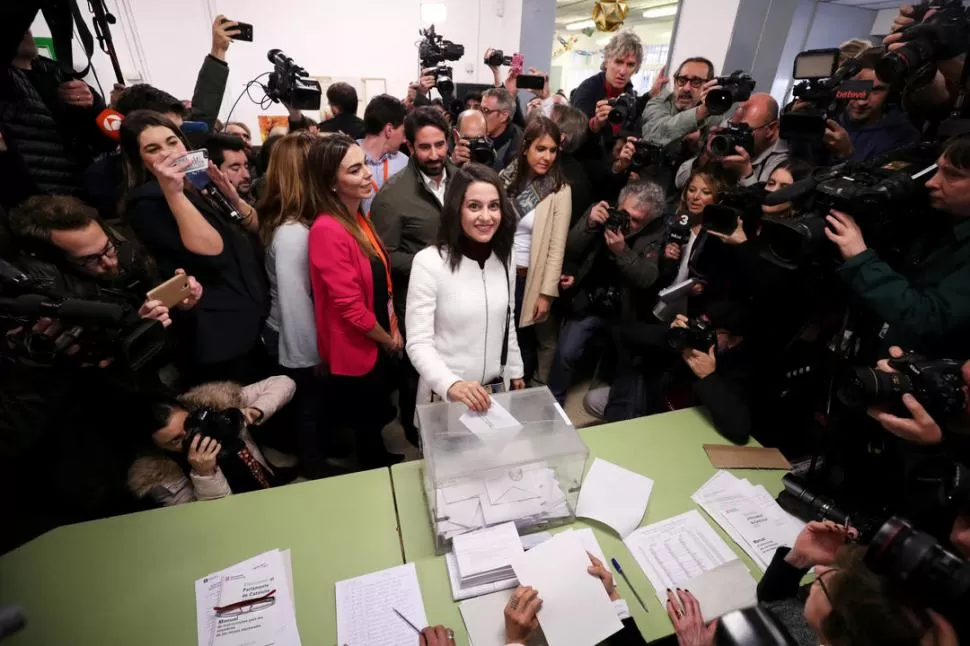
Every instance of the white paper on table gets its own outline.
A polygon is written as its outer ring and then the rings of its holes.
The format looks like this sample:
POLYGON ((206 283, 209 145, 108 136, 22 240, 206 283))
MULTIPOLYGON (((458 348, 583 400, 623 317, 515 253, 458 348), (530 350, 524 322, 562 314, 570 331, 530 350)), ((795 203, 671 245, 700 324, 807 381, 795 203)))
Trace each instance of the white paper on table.
POLYGON ((520 538, 523 549, 527 551, 540 544, 552 538, 552 534, 546 531, 541 532, 537 532, 520 536, 520 538))
POLYGON ((197 636, 200 646, 246 646, 255 640, 264 645, 299 645, 300 641, 296 621, 292 589, 292 576, 287 564, 289 558, 278 550, 272 550, 195 581, 197 612, 197 636), (272 601, 260 603, 257 608, 247 612, 218 614, 215 608, 266 595, 273 591, 272 601))
MULTIPOLYGON (((506 646, 504 615, 504 609, 515 590, 504 590, 464 601, 459 604, 459 608, 468 633, 470 646, 506 646)), ((541 628, 534 637, 528 641, 527 646, 547 646, 541 628)))
POLYGON ((461 578, 467 578, 508 567, 512 560, 523 552, 521 541, 514 523, 506 523, 500 525, 457 536, 453 540, 452 546, 456 559, 461 578))
POLYGON ((573 531, 558 535, 513 560, 512 566, 521 585, 535 587, 543 601, 538 618, 549 646, 586 646, 599 643, 620 630, 622 626, 600 581, 588 574, 589 560, 583 545, 573 531))
POLYGON ((640 528, 623 540, 651 583, 662 605, 666 603, 666 590, 683 586, 694 577, 738 558, 730 548, 695 509, 683 514, 640 528))
POLYGON ((490 441, 498 439, 509 439, 522 429, 523 425, 514 418, 509 412, 492 397, 490 408, 482 414, 469 409, 459 417, 459 421, 470 431, 484 441, 490 441))
POLYGON ((414 563, 402 565, 335 583, 337 624, 337 642, 343 646, 399 646, 403 644, 417 644, 418 637, 413 628, 397 615, 395 609, 420 629, 428 625, 419 584, 414 563))
POLYGON ((647 507, 653 484, 651 479, 601 459, 596 458, 590 468, 582 485, 576 512, 577 516, 593 519, 603 523, 615 530, 621 538, 625 538, 639 526, 647 507))
POLYGON ((705 572, 689 580, 684 586, 698 600, 705 623, 730 612, 757 605, 757 584, 742 561, 734 560, 705 572))

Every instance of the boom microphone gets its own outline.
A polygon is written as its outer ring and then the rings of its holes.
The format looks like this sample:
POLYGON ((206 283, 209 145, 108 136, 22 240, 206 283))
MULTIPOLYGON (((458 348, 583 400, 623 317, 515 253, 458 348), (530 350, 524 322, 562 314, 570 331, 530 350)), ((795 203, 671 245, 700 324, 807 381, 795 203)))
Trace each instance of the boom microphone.
POLYGON ((61 301, 53 301, 43 295, 37 294, 24 294, 12 299, 8 298, 0 298, 0 306, 8 307, 16 314, 26 316, 43 316, 76 320, 80 319, 108 324, 117 324, 123 321, 126 315, 125 309, 121 305, 78 299, 68 299, 61 301))
POLYGON ((108 107, 103 110, 96 118, 96 122, 100 130, 108 137, 116 141, 120 141, 120 129, 124 116, 112 108, 108 107))

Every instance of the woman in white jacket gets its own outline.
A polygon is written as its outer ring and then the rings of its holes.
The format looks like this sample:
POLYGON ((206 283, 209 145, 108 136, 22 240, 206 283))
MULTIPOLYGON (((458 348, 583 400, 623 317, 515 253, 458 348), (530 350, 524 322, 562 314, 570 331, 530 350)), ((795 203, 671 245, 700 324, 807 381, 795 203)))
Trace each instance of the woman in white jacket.
POLYGON ((468 163, 449 181, 436 243, 415 255, 411 271, 406 310, 407 352, 420 377, 417 404, 430 403, 433 394, 449 401, 458 401, 477 411, 486 411, 490 405, 489 390, 499 385, 516 389, 525 388, 523 366, 515 331, 514 292, 515 273, 509 269, 516 220, 497 174, 486 166, 468 163))

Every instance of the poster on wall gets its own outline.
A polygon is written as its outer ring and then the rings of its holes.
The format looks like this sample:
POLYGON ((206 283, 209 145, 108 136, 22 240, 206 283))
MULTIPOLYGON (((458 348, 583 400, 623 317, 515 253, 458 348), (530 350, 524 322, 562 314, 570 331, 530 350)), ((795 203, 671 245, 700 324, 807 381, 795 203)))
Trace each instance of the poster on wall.
POLYGON ((258 115, 258 121, 260 130, 261 140, 265 142, 269 135, 270 131, 274 128, 278 126, 288 129, 289 125, 289 116, 269 115, 258 115))

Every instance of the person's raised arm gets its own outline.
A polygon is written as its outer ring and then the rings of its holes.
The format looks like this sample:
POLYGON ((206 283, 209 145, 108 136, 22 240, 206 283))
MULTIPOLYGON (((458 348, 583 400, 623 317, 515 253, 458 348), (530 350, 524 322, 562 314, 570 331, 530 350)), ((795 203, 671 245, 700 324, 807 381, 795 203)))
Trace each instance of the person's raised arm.
POLYGON ((193 93, 190 120, 205 122, 212 131, 222 105, 228 77, 228 68, 225 58, 233 36, 238 35, 237 23, 231 21, 223 22, 226 18, 222 15, 217 15, 212 26, 212 40, 210 52, 205 58, 198 75, 193 93))
POLYGON ((204 256, 217 256, 223 252, 224 244, 222 237, 203 216, 184 193, 185 168, 189 160, 174 160, 166 158, 156 163, 153 171, 158 180, 162 192, 176 222, 181 242, 185 249, 192 253, 204 256))

